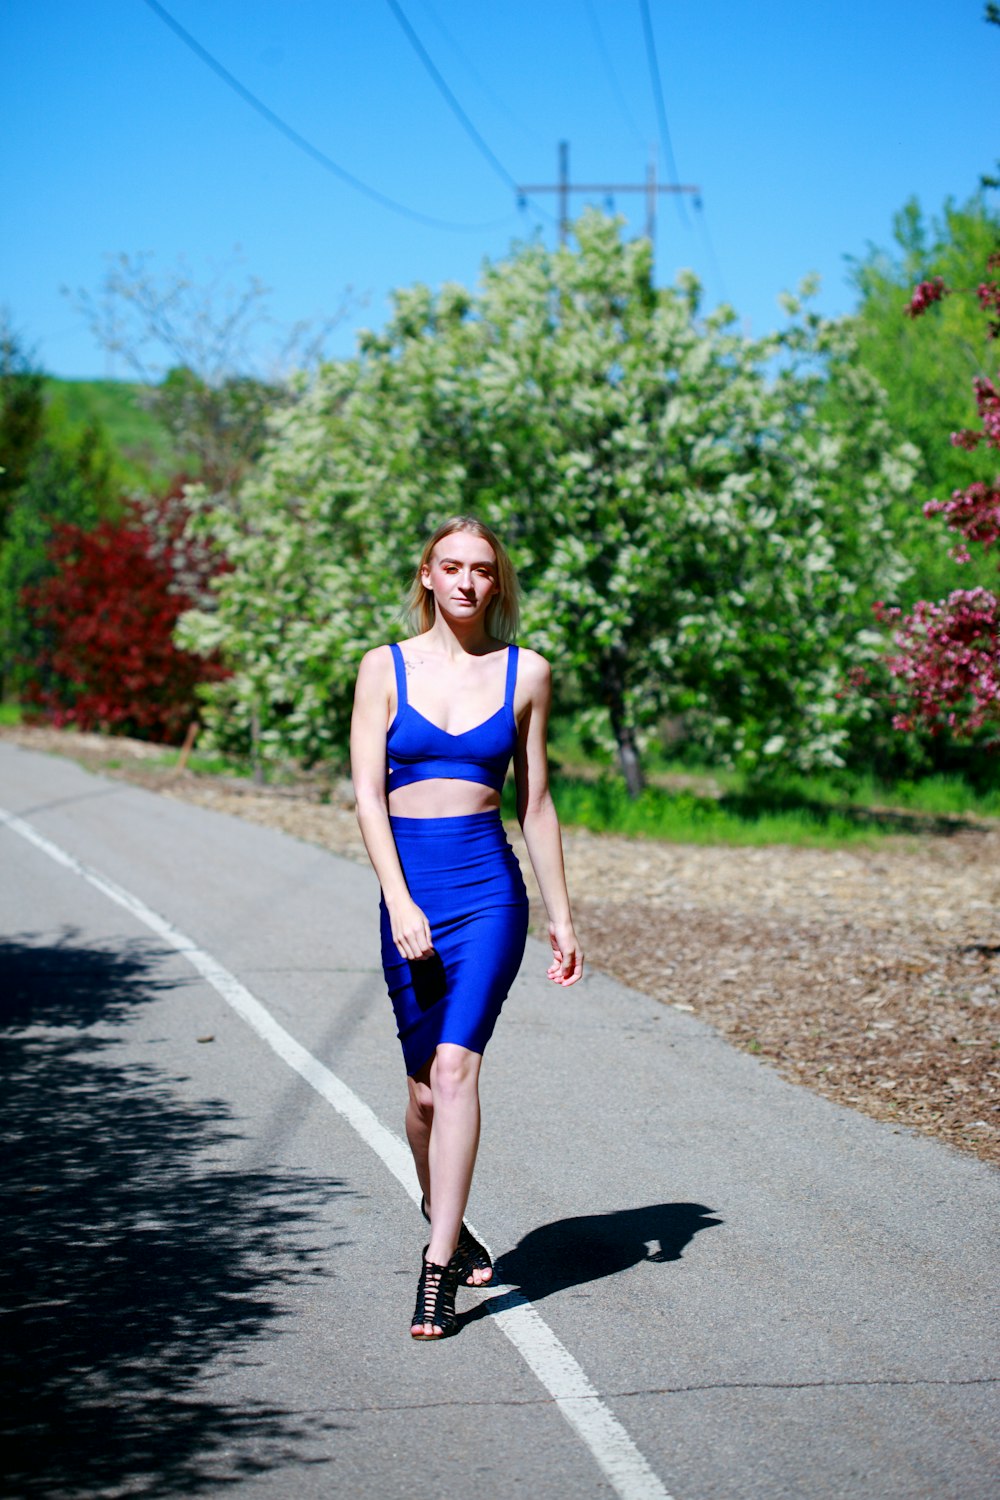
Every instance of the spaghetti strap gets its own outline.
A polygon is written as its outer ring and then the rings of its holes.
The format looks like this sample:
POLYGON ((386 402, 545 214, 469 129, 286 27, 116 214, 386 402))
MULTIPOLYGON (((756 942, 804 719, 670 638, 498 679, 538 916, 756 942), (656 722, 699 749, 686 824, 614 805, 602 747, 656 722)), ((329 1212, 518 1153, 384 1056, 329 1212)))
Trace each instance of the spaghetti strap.
POLYGON ((391 642, 390 647, 393 658, 397 689, 397 716, 407 707, 406 675, 403 656, 399 645, 391 642))
POLYGON ((508 647, 508 657, 505 690, 504 707, 512 709, 513 705, 516 684, 518 657, 518 647, 511 643, 508 647))

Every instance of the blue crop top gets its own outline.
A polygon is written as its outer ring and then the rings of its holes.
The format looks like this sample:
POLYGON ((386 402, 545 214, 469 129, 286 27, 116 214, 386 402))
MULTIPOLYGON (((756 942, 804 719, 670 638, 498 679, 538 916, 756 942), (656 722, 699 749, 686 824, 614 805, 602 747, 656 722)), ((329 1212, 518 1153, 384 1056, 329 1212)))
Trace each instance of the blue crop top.
POLYGON ((504 701, 503 706, 485 721, 460 734, 452 734, 435 725, 408 703, 404 660, 399 646, 393 643, 390 648, 393 656, 397 687, 397 711, 387 734, 387 792, 416 782, 439 778, 463 780, 486 785, 499 792, 502 788, 517 738, 517 728, 513 706, 517 670, 518 646, 509 645, 504 701))

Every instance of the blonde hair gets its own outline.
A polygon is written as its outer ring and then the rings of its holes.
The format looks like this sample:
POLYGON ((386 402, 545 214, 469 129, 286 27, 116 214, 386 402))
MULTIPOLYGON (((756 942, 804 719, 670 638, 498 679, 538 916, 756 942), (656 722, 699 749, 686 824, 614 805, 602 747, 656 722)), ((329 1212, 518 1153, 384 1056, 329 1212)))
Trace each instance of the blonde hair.
POLYGON ((415 635, 429 630, 434 623, 435 609, 433 594, 423 585, 422 570, 429 565, 436 546, 449 535, 462 532, 476 536, 488 543, 495 555, 497 574, 497 591, 486 612, 485 625, 488 633, 497 639, 509 642, 515 639, 519 623, 519 589, 515 570, 506 549, 491 528, 473 516, 456 516, 441 524, 429 538, 422 552, 405 606, 405 618, 415 635))

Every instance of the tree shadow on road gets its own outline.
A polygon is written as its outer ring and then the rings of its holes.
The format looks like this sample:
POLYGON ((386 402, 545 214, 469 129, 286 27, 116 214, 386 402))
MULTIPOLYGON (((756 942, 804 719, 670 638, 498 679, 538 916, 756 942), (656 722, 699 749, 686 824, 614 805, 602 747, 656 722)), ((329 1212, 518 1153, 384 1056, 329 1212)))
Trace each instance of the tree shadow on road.
MULTIPOLYGON (((710 1208, 697 1203, 674 1202, 563 1219, 531 1230, 514 1248, 496 1259, 495 1286, 513 1288, 534 1304, 551 1295, 622 1272, 642 1262, 663 1263, 679 1260, 685 1247, 699 1231, 723 1223, 710 1208)), ((462 1315, 463 1323, 472 1322, 497 1308, 485 1301, 462 1315)), ((503 1302, 503 1295, 493 1300, 503 1302)))
POLYGON ((0 944, 0 1037, 5 1109, 4 1173, 0 1196, 7 1245, 0 1268, 0 1399, 8 1491, 31 1500, 129 1493, 160 1497, 210 1488, 290 1463, 326 1462, 330 1426, 320 1415, 247 1400, 234 1405, 212 1392, 212 1361, 243 1362, 288 1310, 280 1295, 306 1279, 322 1275, 331 1245, 327 1205, 348 1191, 340 1181, 269 1168, 244 1170, 230 1164, 239 1135, 226 1102, 184 1097, 171 1077, 155 1066, 125 1061, 117 1051, 117 1028, 138 1005, 179 984, 176 960, 139 941, 109 949, 83 945, 69 931, 58 942, 26 935, 0 944))

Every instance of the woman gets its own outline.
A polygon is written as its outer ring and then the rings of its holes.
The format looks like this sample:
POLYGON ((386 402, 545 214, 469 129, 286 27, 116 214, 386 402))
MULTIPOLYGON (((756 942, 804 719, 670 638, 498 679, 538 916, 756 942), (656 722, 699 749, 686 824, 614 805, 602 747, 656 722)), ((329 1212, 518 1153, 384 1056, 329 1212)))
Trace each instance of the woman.
POLYGON ((581 978, 583 958, 573 927, 565 879, 559 828, 547 781, 546 734, 551 692, 549 666, 539 654, 510 644, 517 628, 517 582, 508 555, 494 533, 476 519, 457 517, 440 526, 425 546, 411 589, 409 619, 417 634, 399 645, 377 647, 363 657, 357 681, 351 739, 352 768, 361 833, 382 889, 381 920, 383 965, 403 1047, 409 1090, 406 1129, 431 1229, 421 1270, 411 1336, 430 1340, 455 1331, 455 1285, 481 1286, 493 1277, 489 1254, 462 1223, 479 1143, 478 1079, 482 1055, 523 955, 528 917, 525 886, 499 817, 501 787, 513 754, 519 821, 546 908, 553 954, 547 977, 563 987, 581 978))

